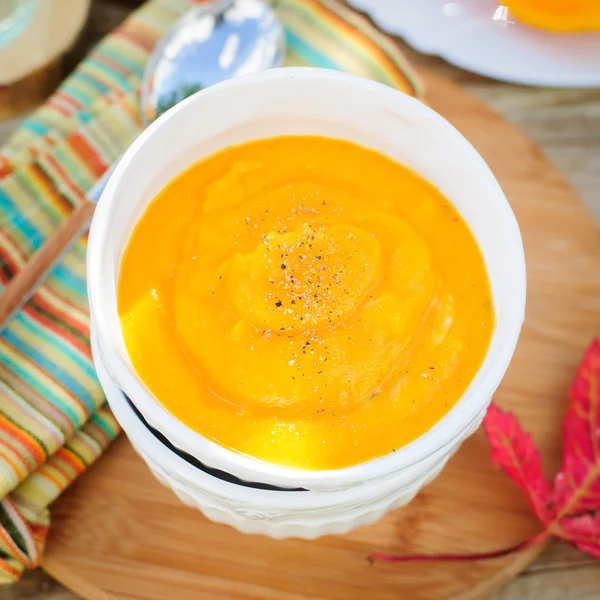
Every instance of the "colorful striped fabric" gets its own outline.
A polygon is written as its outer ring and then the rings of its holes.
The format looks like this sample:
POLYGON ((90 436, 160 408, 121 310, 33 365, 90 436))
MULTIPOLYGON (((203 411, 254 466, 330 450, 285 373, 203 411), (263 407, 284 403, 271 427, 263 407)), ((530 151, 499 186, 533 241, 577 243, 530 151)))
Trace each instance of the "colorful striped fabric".
MULTIPOLYGON (((118 432, 118 425, 106 406, 95 374, 89 346, 89 320, 85 284, 86 238, 75 246, 31 300, 0 335, 0 547, 0 582, 16 581, 23 569, 38 566, 49 524, 48 505, 98 457, 118 432)), ((155 42, 190 5, 191 0, 151 0, 100 43, 43 107, 33 114, 0 152, 0 286, 5 284, 83 198, 86 191, 137 135, 142 126, 138 110, 138 91, 146 59, 155 42)), ((282 0, 276 9, 286 27, 289 64, 318 66, 349 71, 387 83, 413 95, 420 95, 418 82, 394 44, 375 30, 367 21, 335 0, 282 0)))

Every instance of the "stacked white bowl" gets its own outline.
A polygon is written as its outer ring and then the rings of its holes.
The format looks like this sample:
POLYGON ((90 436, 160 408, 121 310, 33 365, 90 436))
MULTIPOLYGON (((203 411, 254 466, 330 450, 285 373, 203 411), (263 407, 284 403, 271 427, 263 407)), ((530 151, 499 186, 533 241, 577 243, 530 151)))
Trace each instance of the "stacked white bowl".
POLYGON ((140 136, 121 160, 99 203, 91 230, 88 254, 88 281, 94 341, 93 349, 99 377, 112 408, 135 448, 161 481, 172 488, 185 503, 198 507, 207 517, 245 531, 279 537, 293 536, 311 538, 330 533, 343 533, 359 525, 373 522, 391 509, 408 503, 423 485, 436 476, 460 445, 479 425, 512 357, 525 313, 525 266, 521 237, 513 213, 493 175, 476 151, 450 124, 420 102, 384 85, 346 74, 317 69, 282 69, 227 81, 196 94, 161 117, 140 136), (325 471, 310 471, 287 468, 235 453, 201 436, 171 415, 153 396, 136 373, 127 354, 118 318, 116 289, 120 260, 135 223, 155 195, 176 175, 196 161, 226 147, 254 139, 293 134, 311 134, 346 139, 381 152, 415 170, 435 186, 452 202, 476 236, 488 270, 497 320, 489 349, 481 368, 460 400, 438 424, 412 443, 387 456, 344 469, 325 471))

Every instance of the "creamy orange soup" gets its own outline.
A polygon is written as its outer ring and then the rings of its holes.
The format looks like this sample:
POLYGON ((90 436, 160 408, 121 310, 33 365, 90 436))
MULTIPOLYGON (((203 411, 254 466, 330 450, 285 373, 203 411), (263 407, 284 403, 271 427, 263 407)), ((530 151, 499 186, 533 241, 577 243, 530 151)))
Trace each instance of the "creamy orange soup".
POLYGON ((167 185, 150 205, 133 232, 121 264, 118 303, 126 346, 136 371, 155 397, 177 418, 206 437, 232 450, 278 464, 308 469, 334 469, 357 464, 397 450, 431 428, 457 402, 483 362, 495 323, 490 290, 482 255, 468 227, 445 197, 417 174, 378 153, 344 141, 310 136, 265 139, 231 147, 192 166, 167 185))

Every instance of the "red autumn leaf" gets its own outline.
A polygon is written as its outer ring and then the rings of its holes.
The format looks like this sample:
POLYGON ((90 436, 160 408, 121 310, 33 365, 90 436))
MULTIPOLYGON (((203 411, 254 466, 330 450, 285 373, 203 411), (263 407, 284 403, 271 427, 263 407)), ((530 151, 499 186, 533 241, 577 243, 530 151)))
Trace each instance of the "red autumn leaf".
POLYGON ((515 417, 492 405, 484 421, 484 427, 492 448, 492 461, 500 467, 519 485, 526 495, 532 508, 544 526, 547 535, 554 535, 574 544, 584 551, 600 558, 600 341, 594 340, 586 352, 577 372, 570 394, 570 403, 563 423, 562 432, 564 444, 562 466, 554 481, 553 491, 542 474, 541 458, 530 436, 523 431, 515 417))
POLYGON ((512 548, 474 555, 403 556, 372 554, 371 559, 393 562, 416 560, 475 560, 502 556, 525 548, 550 536, 555 536, 571 543, 594 557, 600 558, 600 340, 594 340, 586 352, 577 372, 570 394, 570 404, 563 422, 562 432, 564 444, 562 466, 554 481, 554 489, 544 477, 541 457, 530 435, 523 430, 515 416, 502 410, 493 403, 486 414, 483 425, 491 447, 491 458, 494 464, 505 471, 524 493, 533 511, 540 520, 544 528, 540 534, 512 548))
POLYGON ((600 341, 594 340, 586 352, 577 372, 570 394, 570 402, 563 424, 562 432, 564 444, 562 466, 555 478, 553 491, 543 475, 541 459, 531 437, 523 431, 515 417, 492 405, 484 421, 484 427, 492 448, 492 461, 503 469, 524 491, 532 508, 544 526, 547 535, 554 535, 572 543, 592 555, 600 558, 600 341))
POLYGON ((560 525, 560 531, 556 531, 555 534, 572 543, 582 550, 597 558, 600 558, 600 512, 594 512, 572 517, 566 517, 561 520, 560 525), (562 535, 563 531, 565 535, 562 535))
POLYGON ((580 365, 570 393, 570 405, 563 423, 563 432, 564 448, 562 468, 555 480, 555 500, 558 511, 567 514, 578 513, 587 510, 598 510, 600 506, 600 340, 594 340, 580 365))
POLYGON ((556 507, 555 523, 549 525, 550 532, 561 538, 574 543, 583 550, 600 558, 600 491, 600 341, 595 339, 587 351, 579 368, 570 393, 570 404, 563 423, 563 437, 564 443, 562 468, 555 478, 554 503, 556 507))
POLYGON ((553 491, 551 486, 543 475, 542 463, 540 455, 530 435, 523 431, 518 421, 512 414, 504 412, 493 403, 489 408, 484 421, 484 428, 491 446, 491 459, 496 466, 504 469, 511 479, 517 483, 526 496, 533 511, 543 523, 549 522, 553 515, 552 505, 553 491))

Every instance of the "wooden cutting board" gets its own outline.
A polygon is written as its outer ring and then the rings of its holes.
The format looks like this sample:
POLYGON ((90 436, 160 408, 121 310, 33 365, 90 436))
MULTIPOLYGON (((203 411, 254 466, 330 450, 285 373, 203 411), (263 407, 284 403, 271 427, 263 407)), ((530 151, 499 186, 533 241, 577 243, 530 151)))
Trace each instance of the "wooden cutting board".
MULTIPOLYGON (((366 557, 370 552, 423 553, 474 553, 510 547, 537 532, 540 528, 514 484, 490 465, 488 444, 480 431, 466 442, 441 475, 408 506, 391 513, 380 522, 340 537, 332 536, 313 541, 290 540, 276 541, 260 536, 243 535, 226 526, 211 523, 198 512, 181 504, 169 490, 161 486, 123 438, 53 506, 53 526, 42 568, 86 599, 99 600, 122 598, 196 600, 222 598, 250 599, 471 600, 482 598, 526 567, 543 548, 537 547, 499 559, 467 563, 368 564, 366 557)), ((429 104, 449 120, 475 145, 496 174, 519 220, 524 239, 528 269, 528 312, 523 332, 514 360, 496 398, 500 405, 515 412, 540 446, 549 475, 557 469, 561 452, 560 424, 567 402, 568 389, 585 346, 600 329, 600 238, 582 203, 540 150, 514 127, 463 90, 439 78, 426 75, 429 104)))

